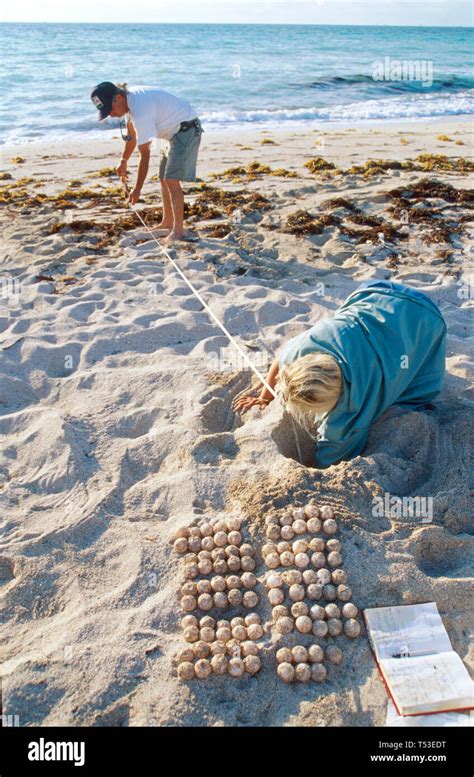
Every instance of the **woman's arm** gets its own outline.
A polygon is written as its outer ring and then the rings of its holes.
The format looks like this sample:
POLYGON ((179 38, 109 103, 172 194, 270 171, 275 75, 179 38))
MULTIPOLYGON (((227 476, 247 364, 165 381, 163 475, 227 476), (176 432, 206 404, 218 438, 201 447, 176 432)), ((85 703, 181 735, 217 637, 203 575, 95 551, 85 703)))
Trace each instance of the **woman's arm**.
MULTIPOLYGON (((261 407, 267 406, 272 400, 274 397, 264 384, 258 397, 247 395, 237 398, 233 403, 232 407, 235 412, 244 412, 252 407, 257 405, 261 407)), ((279 360, 275 358, 266 376, 266 381, 272 389, 274 388, 279 370, 279 360)))

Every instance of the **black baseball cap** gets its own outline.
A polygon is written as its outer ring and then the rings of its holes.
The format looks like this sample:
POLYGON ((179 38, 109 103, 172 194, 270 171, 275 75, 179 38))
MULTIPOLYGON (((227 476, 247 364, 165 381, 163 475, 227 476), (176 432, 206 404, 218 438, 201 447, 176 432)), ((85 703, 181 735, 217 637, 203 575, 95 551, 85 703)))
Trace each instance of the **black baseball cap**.
POLYGON ((112 104, 113 98, 120 92, 116 85, 111 82, 101 82, 91 91, 91 99, 99 111, 99 122, 111 114, 112 104))

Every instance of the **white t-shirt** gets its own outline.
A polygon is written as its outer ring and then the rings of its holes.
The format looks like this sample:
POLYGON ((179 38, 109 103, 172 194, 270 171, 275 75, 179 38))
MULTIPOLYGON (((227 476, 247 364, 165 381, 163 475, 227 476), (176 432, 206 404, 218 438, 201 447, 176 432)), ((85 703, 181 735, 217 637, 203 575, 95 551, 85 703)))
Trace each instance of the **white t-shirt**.
POLYGON ((170 140, 178 130, 182 121, 189 121, 197 117, 197 112, 190 103, 163 90, 149 86, 127 86, 127 101, 129 109, 129 117, 133 122, 137 135, 137 146, 146 143, 156 137, 170 140))

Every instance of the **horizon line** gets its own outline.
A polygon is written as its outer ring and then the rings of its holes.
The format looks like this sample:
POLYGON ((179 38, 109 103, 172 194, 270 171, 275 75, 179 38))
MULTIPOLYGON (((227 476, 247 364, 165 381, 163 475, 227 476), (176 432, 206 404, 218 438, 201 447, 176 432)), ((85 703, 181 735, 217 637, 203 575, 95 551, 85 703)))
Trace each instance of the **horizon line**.
POLYGON ((239 26, 310 26, 321 27, 325 26, 330 27, 381 27, 390 28, 394 27, 409 28, 450 29, 470 29, 474 30, 474 25, 470 24, 454 24, 450 25, 440 24, 375 24, 367 23, 361 24, 355 23, 347 24, 343 24, 307 22, 183 22, 179 21, 173 22, 118 21, 111 22, 77 21, 26 21, 13 20, 9 21, 0 21, 0 25, 17 24, 35 24, 42 25, 67 24, 71 25, 80 24, 103 25, 144 25, 167 26, 185 25, 192 26, 216 25, 239 26))

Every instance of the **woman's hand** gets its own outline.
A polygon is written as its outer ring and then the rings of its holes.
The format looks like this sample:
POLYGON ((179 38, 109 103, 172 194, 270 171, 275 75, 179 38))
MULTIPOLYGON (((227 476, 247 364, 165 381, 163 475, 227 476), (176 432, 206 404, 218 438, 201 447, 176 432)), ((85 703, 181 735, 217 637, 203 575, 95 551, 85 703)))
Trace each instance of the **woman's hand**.
POLYGON ((232 406, 233 411, 236 412, 243 413, 255 406, 258 406, 264 408, 270 403, 271 399, 263 399, 259 397, 251 396, 247 395, 236 399, 233 401, 232 406))

